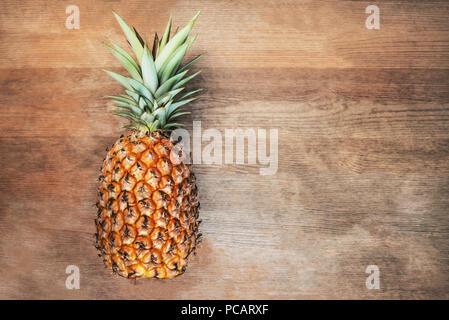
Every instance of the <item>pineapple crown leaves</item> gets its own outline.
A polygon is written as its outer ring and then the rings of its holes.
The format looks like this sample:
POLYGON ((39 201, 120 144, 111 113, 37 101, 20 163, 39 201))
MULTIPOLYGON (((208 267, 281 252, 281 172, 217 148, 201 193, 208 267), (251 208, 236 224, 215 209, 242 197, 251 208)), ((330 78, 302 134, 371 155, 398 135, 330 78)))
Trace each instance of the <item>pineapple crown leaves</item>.
POLYGON ((187 25, 179 30, 177 29, 171 39, 172 18, 170 17, 162 38, 160 40, 156 32, 151 49, 133 26, 132 30, 117 13, 113 12, 137 60, 137 62, 132 55, 112 41, 105 45, 128 72, 130 77, 124 76, 111 71, 103 70, 126 88, 125 93, 118 96, 106 96, 111 99, 119 109, 113 110, 114 114, 129 119, 131 123, 126 128, 142 131, 171 130, 183 125, 174 121, 177 117, 189 113, 182 110, 184 105, 196 99, 189 96, 201 92, 201 88, 180 95, 186 83, 197 76, 200 72, 187 76, 190 66, 199 59, 202 55, 197 56, 181 66, 181 62, 197 36, 188 37, 198 16, 200 11, 189 21, 187 25))

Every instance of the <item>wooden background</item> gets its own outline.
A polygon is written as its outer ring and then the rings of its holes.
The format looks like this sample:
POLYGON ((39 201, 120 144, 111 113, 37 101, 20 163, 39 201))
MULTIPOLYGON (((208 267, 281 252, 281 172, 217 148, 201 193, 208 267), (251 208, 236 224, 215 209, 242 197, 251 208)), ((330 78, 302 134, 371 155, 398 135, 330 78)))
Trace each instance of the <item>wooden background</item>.
POLYGON ((5 0, 0 11, 0 177, 0 298, 63 299, 182 299, 191 298, 221 299, 413 298, 449 298, 449 3, 445 1, 266 1, 256 0, 234 1, 17 1, 5 0), (108 38, 125 43, 111 8, 149 38, 155 31, 162 31, 171 12, 176 25, 184 24, 199 9, 203 10, 194 30, 200 34, 190 54, 207 53, 193 70, 204 70, 193 86, 207 89, 201 99, 191 105, 192 115, 183 119, 191 129, 193 120, 202 120, 202 128, 279 128, 279 169, 274 176, 259 176, 257 166, 196 166, 201 198, 204 242, 185 275, 172 280, 145 279, 135 282, 109 275, 93 246, 97 174, 106 150, 122 132, 123 121, 106 112, 111 108, 102 96, 120 93, 120 86, 102 72, 102 68, 123 71, 101 42, 108 38), (372 3, 380 6, 381 30, 365 29, 366 7, 372 3), (365 268, 372 264, 379 266, 381 274, 380 290, 365 289, 365 268), (66 5, 78 4, 81 14, 80 30, 65 29, 66 5), (66 290, 66 266, 77 265, 81 273, 81 290, 66 290))

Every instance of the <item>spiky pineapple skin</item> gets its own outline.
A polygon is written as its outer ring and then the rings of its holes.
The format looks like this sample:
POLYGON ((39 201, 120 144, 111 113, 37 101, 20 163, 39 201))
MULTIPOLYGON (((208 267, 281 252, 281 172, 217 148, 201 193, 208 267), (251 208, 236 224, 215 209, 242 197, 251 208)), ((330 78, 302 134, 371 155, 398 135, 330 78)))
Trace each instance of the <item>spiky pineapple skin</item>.
POLYGON ((178 161, 172 161, 171 152, 176 144, 161 132, 141 133, 135 131, 130 134, 117 140, 106 156, 101 171, 97 205, 98 211, 96 220, 96 246, 106 265, 115 273, 127 278, 173 278, 185 272, 189 258, 194 254, 201 235, 198 230, 199 222, 199 206, 197 188, 191 166, 178 161))

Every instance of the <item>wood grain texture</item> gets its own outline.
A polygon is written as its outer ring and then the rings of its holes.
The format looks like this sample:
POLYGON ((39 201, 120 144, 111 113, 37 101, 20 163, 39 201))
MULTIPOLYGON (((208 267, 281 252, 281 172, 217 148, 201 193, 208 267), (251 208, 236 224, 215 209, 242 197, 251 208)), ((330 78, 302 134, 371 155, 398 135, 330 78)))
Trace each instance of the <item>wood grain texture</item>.
POLYGON ((404 298, 449 298, 449 26, 449 3, 445 1, 384 1, 376 3, 381 9, 381 30, 365 29, 365 9, 372 1, 209 1, 77 1, 81 14, 81 30, 65 29, 65 4, 57 2, 5 0, 0 13, 0 165, 0 298, 61 299, 197 299, 404 298), (171 12, 177 25, 185 23, 199 8, 203 11, 194 30, 200 34, 190 55, 207 52, 194 69, 204 71, 191 86, 207 89, 201 99, 191 104, 192 114, 183 119, 191 131, 193 120, 202 120, 202 128, 279 128, 279 169, 274 176, 259 176, 258 165, 195 166, 200 190, 203 243, 185 274, 173 280, 153 280, 131 281, 113 276, 105 269, 93 246, 97 172, 106 150, 121 133, 124 122, 106 112, 111 107, 102 96, 121 92, 119 86, 102 72, 103 68, 122 71, 100 42, 110 38, 124 45, 120 30, 109 10, 114 9, 146 35, 162 30, 171 12), (375 263, 381 271, 381 290, 365 289, 365 267, 375 263), (66 267, 73 264, 81 269, 81 290, 66 290, 66 267))

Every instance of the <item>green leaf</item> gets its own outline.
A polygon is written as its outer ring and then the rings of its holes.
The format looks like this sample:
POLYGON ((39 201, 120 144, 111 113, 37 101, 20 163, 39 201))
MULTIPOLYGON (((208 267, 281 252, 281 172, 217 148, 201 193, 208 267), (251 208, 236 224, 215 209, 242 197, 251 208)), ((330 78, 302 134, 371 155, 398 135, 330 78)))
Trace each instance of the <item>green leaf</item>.
POLYGON ((152 112, 153 108, 153 104, 150 100, 145 97, 142 96, 141 98, 144 99, 145 103, 149 110, 150 109, 152 112))
POLYGON ((128 100, 131 104, 136 104, 136 101, 130 96, 125 94, 121 94, 120 97, 124 97, 123 98, 128 100))
POLYGON ((183 127, 184 125, 185 124, 177 123, 169 123, 165 125, 164 128, 165 128, 169 129, 167 128, 179 127, 183 127))
POLYGON ((188 36, 200 12, 198 12, 185 27, 178 32, 164 47, 159 49, 159 54, 155 61, 156 69, 159 71, 166 61, 175 51, 179 46, 183 44, 185 40, 188 36))
POLYGON ((115 101, 118 101, 127 103, 131 104, 135 104, 135 103, 132 99, 121 96, 106 96, 106 98, 109 98, 115 101))
POLYGON ((153 104, 153 112, 159 108, 159 106, 156 99, 155 101, 154 99, 153 104))
POLYGON ((133 98, 136 104, 137 104, 139 100, 139 96, 140 98, 139 94, 133 91, 129 90, 125 90, 126 93, 133 98))
POLYGON ((160 120, 156 119, 155 121, 151 123, 150 128, 149 126, 150 131, 154 131, 160 128, 160 120))
POLYGON ((145 97, 152 102, 153 100, 153 96, 152 94, 146 86, 140 82, 133 79, 129 79, 128 81, 133 88, 141 95, 145 97))
MULTIPOLYGON (((200 71, 199 71, 194 74, 182 80, 174 85, 172 89, 176 89, 183 86, 186 83, 195 77, 200 73, 202 72, 200 71)), ((185 72, 189 71, 187 70, 185 71, 183 72, 185 72)))
POLYGON ((142 81, 142 78, 140 74, 139 69, 134 66, 132 62, 131 62, 124 56, 119 52, 113 48, 105 44, 105 45, 117 59, 121 64, 129 73, 133 78, 139 81, 142 81))
MULTIPOLYGON (((178 74, 172 77, 163 83, 157 90, 155 94, 156 99, 157 98, 160 97, 166 93, 171 89, 172 89, 172 86, 178 82, 188 71, 184 71, 184 72, 178 74)), ((173 87, 173 89, 176 89, 182 86, 178 86, 177 88, 173 87)))
POLYGON ((165 95, 157 100, 159 102, 157 103, 162 105, 166 103, 171 99, 175 97, 178 93, 182 91, 185 88, 181 88, 174 90, 170 91, 165 95))
POLYGON ((176 100, 181 100, 189 96, 199 92, 203 90, 204 89, 196 89, 198 90, 194 90, 187 93, 183 95, 178 99, 176 100))
POLYGON ((126 88, 130 90, 133 90, 132 86, 130 85, 129 80, 134 80, 129 78, 128 78, 116 73, 106 70, 102 70, 104 71, 117 81, 123 85, 126 88))
POLYGON ((157 57, 158 50, 159 40, 157 32, 156 31, 153 43, 152 52, 152 58, 157 57))
POLYGON ((148 87, 153 94, 155 93, 159 84, 158 82, 158 78, 154 62, 146 45, 144 48, 142 59, 142 72, 143 80, 144 84, 148 87))
POLYGON ((164 34, 160 42, 159 47, 159 52, 164 48, 169 39, 171 30, 172 21, 172 17, 170 16, 169 20, 166 27, 164 34))
POLYGON ((115 43, 114 42, 110 40, 110 43, 114 48, 117 51, 122 55, 126 57, 134 66, 136 69, 140 70, 140 68, 136 61, 134 59, 127 51, 123 49, 115 43))
MULTIPOLYGON (((186 53, 187 53, 191 46, 195 41, 198 36, 199 35, 195 35, 195 36, 188 40, 187 42, 186 53)), ((172 72, 170 76, 174 75, 174 74, 178 73, 178 70, 181 63, 182 59, 175 65, 175 67, 172 72)), ((183 72, 185 70, 184 68, 183 72)), ((184 53, 184 55, 183 58, 185 55, 184 53)))
POLYGON ((201 54, 197 56, 184 65, 179 70, 179 72, 181 72, 185 70, 192 64, 200 58, 203 54, 201 54))
POLYGON ((167 94, 159 99, 158 98, 157 102, 159 105, 163 105, 167 103, 171 98, 171 96, 169 93, 167 94))
POLYGON ((164 107, 166 115, 166 118, 168 118, 168 109, 169 111, 171 104, 175 101, 171 100, 170 100, 164 107))
POLYGON ((140 64, 141 60, 143 51, 143 47, 140 42, 140 41, 134 32, 123 20, 118 14, 113 11, 113 13, 123 31, 135 54, 140 64))
POLYGON ((142 48, 145 44, 144 40, 142 38, 138 32, 137 31, 135 27, 133 25, 133 29, 135 34, 139 41, 142 46, 142 48))
POLYGON ((142 114, 141 117, 142 120, 148 123, 152 123, 154 120, 154 116, 150 113, 146 112, 142 114))
POLYGON ((164 83, 171 76, 175 73, 187 51, 196 38, 196 36, 195 36, 185 43, 178 48, 170 57, 161 69, 159 73, 159 75, 161 83, 164 83))
POLYGON ((161 125, 164 126, 166 122, 166 114, 164 108, 160 108, 153 113, 156 117, 158 119, 159 119, 161 125))
POLYGON ((133 116, 132 112, 125 110, 112 110, 113 113, 120 116, 125 116, 129 118, 130 117, 134 117, 134 114, 133 116))
POLYGON ((133 122, 139 123, 145 125, 146 123, 144 122, 139 118, 130 112, 126 110, 112 110, 112 114, 113 112, 114 114, 128 119, 132 121, 133 122))
POLYGON ((125 108, 129 110, 134 114, 139 116, 140 115, 144 112, 137 106, 129 104, 125 102, 120 102, 118 101, 114 104, 118 107, 125 108))
POLYGON ((166 107, 167 110, 166 115, 167 113, 167 117, 171 117, 170 116, 174 111, 178 109, 182 106, 192 101, 196 100, 196 98, 190 98, 177 102, 173 103, 169 106, 166 107))
POLYGON ((184 90, 184 87, 181 88, 180 88, 173 90, 169 91, 168 95, 169 93, 173 99, 178 93, 179 93, 184 90))
POLYGON ((145 100, 144 101, 144 97, 140 97, 139 102, 139 107, 141 110, 145 110, 145 106, 147 106, 147 104, 145 100))
POLYGON ((169 120, 171 120, 183 115, 190 114, 192 113, 190 112, 177 112, 179 113, 174 114, 169 117, 169 120))

